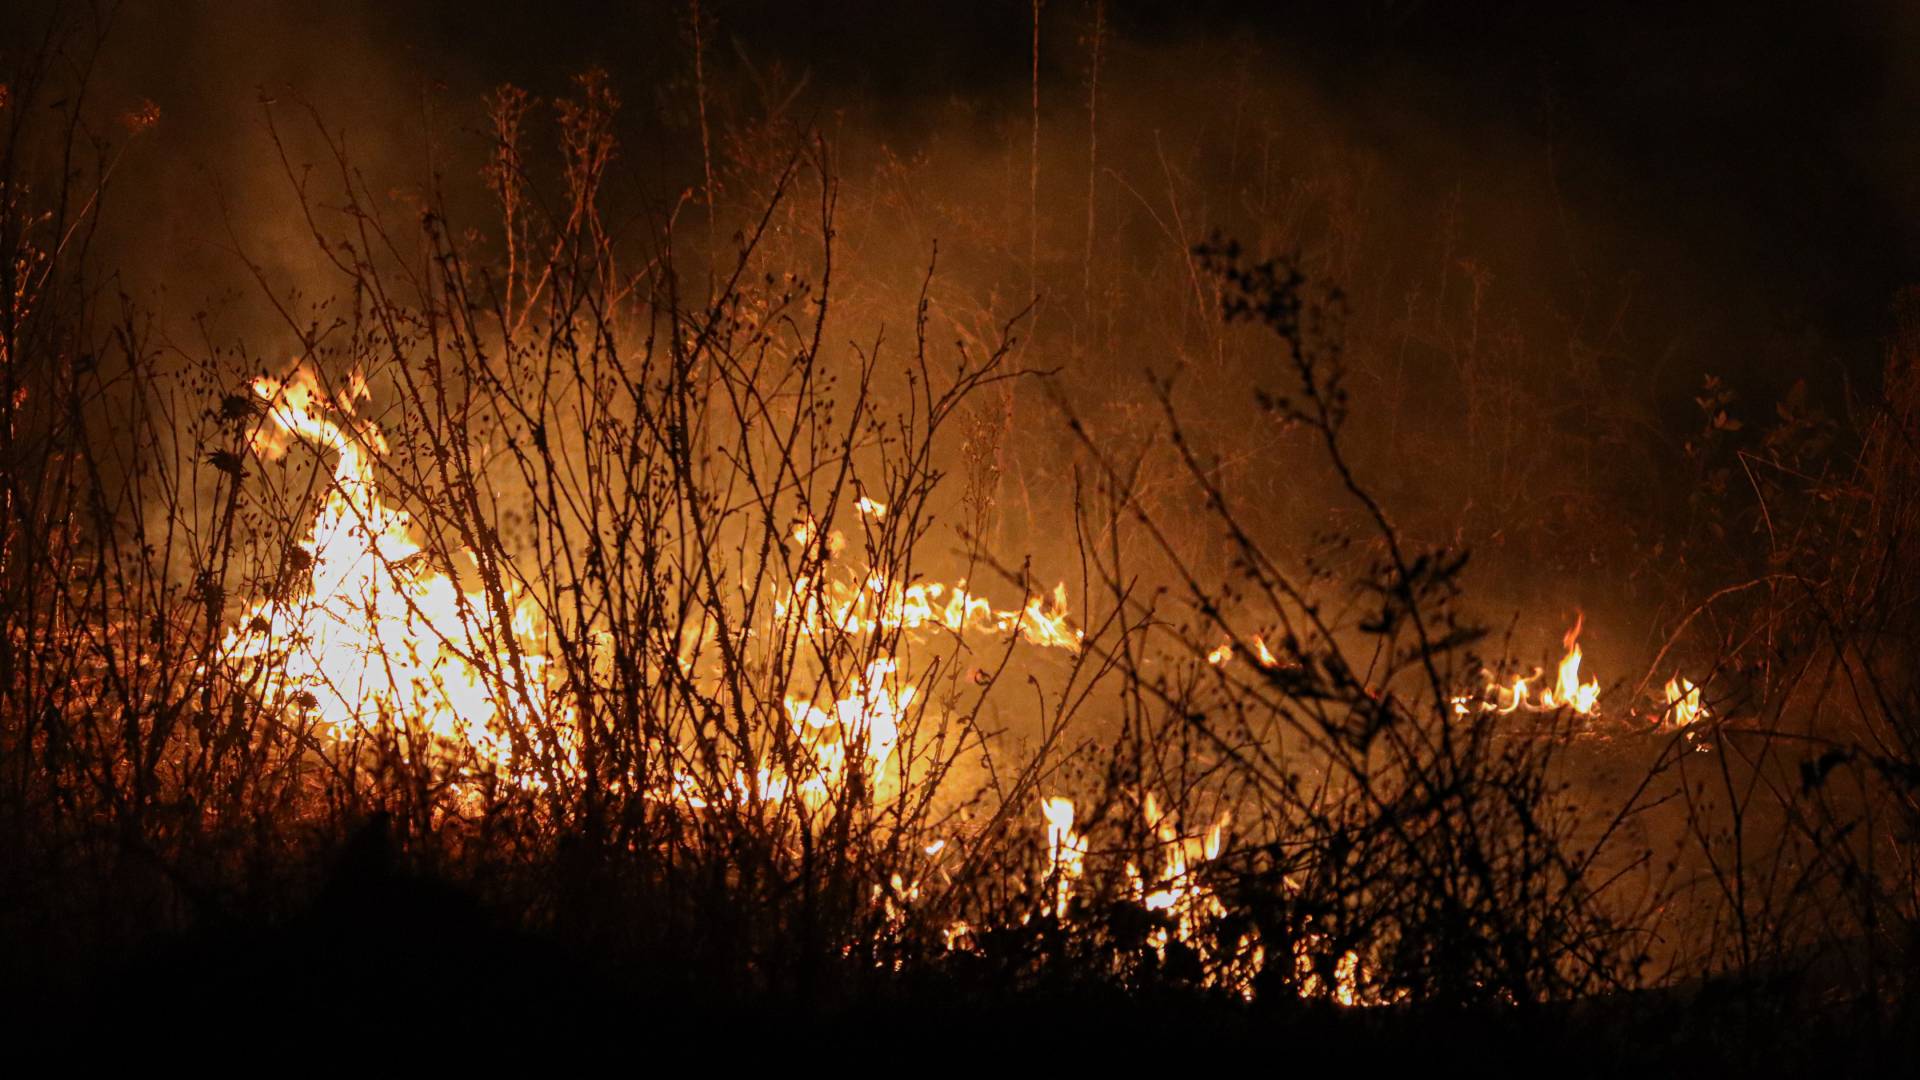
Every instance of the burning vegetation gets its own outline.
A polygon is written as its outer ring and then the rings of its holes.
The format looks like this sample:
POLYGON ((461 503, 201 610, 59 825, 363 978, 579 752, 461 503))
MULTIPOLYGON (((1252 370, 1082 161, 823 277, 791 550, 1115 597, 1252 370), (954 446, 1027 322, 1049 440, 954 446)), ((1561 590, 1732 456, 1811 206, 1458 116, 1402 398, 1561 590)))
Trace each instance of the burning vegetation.
MULTIPOLYGON (((96 135, 68 94, 76 36, 0 72, 0 244, 6 296, 0 328, 0 812, 7 835, 6 945, 21 985, 80 985, 118 949, 227 920, 283 928, 348 894, 386 963, 457 964, 391 944, 418 898, 393 883, 436 881, 489 915, 454 925, 552 943, 578 968, 708 1000, 771 1000, 831 1011, 935 981, 970 1002, 1075 993, 1200 1001, 1235 1016, 1426 1015, 1422 1009, 1675 1008, 1710 986, 1736 986, 1747 1026, 1842 1000, 1860 1024, 1912 1024, 1920 722, 1913 674, 1916 340, 1910 322, 1889 350, 1884 385, 1838 422, 1791 398, 1766 432, 1742 432, 1708 379, 1702 432, 1664 465, 1696 472, 1690 526, 1636 548, 1658 602, 1598 606, 1655 625, 1604 630, 1566 574, 1471 570, 1471 541, 1523 530, 1472 507, 1446 523, 1417 492, 1403 517, 1379 475, 1422 439, 1481 444, 1491 392, 1434 431, 1406 432, 1364 299, 1336 197, 1320 232, 1296 225, 1313 201, 1249 204, 1209 238, 1159 149, 1164 196, 1145 196, 1089 149, 1087 199, 1041 242, 1039 112, 1017 224, 962 222, 923 247, 875 239, 915 209, 916 163, 881 154, 871 176, 849 172, 834 137, 767 108, 712 127, 699 84, 700 180, 664 202, 618 194, 621 102, 608 75, 591 71, 550 102, 502 87, 468 118, 486 159, 397 200, 376 189, 317 105, 264 101, 264 129, 318 270, 292 286, 238 234, 231 244, 267 317, 245 336, 170 327, 138 295, 107 296, 91 245, 127 146, 167 137, 155 105, 96 135), (1120 389, 1102 360, 1153 334, 1172 342, 1156 373, 1120 389), (1126 189, 1145 210, 1101 231, 1102 185, 1126 189)), ((1432 313, 1477 343, 1485 276, 1470 276, 1472 305, 1432 313)), ((1478 343, 1459 351, 1461 379, 1491 379, 1478 343)), ((1610 566, 1582 573, 1588 596, 1616 589, 1610 566)))

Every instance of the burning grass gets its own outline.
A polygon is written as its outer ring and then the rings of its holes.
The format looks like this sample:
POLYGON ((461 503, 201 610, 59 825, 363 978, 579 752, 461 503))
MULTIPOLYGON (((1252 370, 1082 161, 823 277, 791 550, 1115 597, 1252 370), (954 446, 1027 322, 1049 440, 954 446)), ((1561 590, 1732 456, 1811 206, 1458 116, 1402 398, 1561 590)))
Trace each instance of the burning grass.
MULTIPOLYGON (((65 238, 92 219, 71 194, 9 185, 3 210, 12 304, 0 343, 5 392, 4 814, 13 890, 8 940, 26 943, 57 892, 91 906, 15 955, 24 971, 81 970, 118 943, 236 913, 283 921, 315 895, 315 860, 373 820, 387 853, 568 949, 724 994, 812 1000, 929 976, 1010 996, 1065 985, 1287 1008, 1537 1007, 1779 970, 1911 934, 1912 676, 1895 654, 1910 619, 1911 342, 1902 347, 1845 482, 1795 488, 1798 535, 1782 542, 1784 490, 1766 496, 1771 570, 1714 592, 1688 616, 1720 625, 1721 655, 1662 648, 1638 687, 1596 676, 1578 615, 1545 665, 1521 665, 1474 620, 1459 546, 1416 542, 1353 460, 1344 297, 1288 260, 1257 262, 1225 240, 1180 251, 1223 320, 1207 334, 1265 357, 1272 380, 1251 390, 1264 429, 1313 447, 1338 527, 1302 550, 1271 538, 1166 379, 1148 385, 1149 435, 1115 438, 1052 381, 1020 338, 1033 313, 965 322, 933 299, 941 268, 930 252, 902 342, 878 327, 846 345, 837 250, 841 184, 822 140, 789 139, 724 253, 690 260, 670 230, 619 238, 602 207, 617 99, 591 76, 559 111, 561 159, 546 191, 519 142, 527 98, 508 90, 493 100, 495 231, 461 228, 438 196, 404 226, 386 220, 338 141, 325 201, 271 133, 343 301, 263 292, 282 317, 280 356, 159 344, 134 301, 100 311, 65 238), (1076 470, 1045 564, 1008 558, 990 542, 1013 387, 1048 388, 1076 470), (1195 556, 1194 531, 1220 539, 1219 558, 1195 556), (1168 514, 1169 486, 1195 509, 1168 514)), ((1859 996, 1875 1017, 1906 1007, 1903 976, 1877 967, 1859 996)))

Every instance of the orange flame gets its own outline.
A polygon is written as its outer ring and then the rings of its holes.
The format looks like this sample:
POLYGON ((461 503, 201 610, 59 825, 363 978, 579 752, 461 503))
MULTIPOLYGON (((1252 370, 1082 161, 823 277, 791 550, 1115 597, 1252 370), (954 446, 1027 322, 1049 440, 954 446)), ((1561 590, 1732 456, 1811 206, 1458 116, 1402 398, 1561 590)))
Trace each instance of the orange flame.
POLYGON ((1546 709, 1569 708, 1580 715, 1592 715, 1597 709, 1600 686, 1598 678, 1582 683, 1580 679, 1582 652, 1577 640, 1584 622, 1583 613, 1576 616, 1576 622, 1563 639, 1563 646, 1567 651, 1558 668, 1556 686, 1542 693, 1541 706, 1546 709))
POLYGON ((1666 684, 1664 691, 1667 704, 1664 727, 1670 730, 1685 730, 1711 715, 1703 700, 1701 687, 1677 673, 1666 684))

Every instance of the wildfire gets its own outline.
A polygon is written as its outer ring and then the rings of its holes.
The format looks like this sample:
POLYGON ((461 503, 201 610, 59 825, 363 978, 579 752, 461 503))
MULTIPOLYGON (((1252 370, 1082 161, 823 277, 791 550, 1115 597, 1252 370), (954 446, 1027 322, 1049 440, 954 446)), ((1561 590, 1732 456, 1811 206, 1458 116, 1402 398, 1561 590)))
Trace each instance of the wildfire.
MULTIPOLYGON (((1202 835, 1187 835, 1181 831, 1176 815, 1163 811, 1155 794, 1147 792, 1141 803, 1142 815, 1154 840, 1154 861, 1145 872, 1133 860, 1124 864, 1129 901, 1148 912, 1162 913, 1165 920, 1148 934, 1146 943, 1164 963, 1169 948, 1177 941, 1199 957, 1205 985, 1229 989, 1251 1000, 1254 980, 1266 958, 1257 930, 1248 929, 1227 946, 1213 930, 1230 912, 1211 886, 1202 880, 1201 869, 1219 857, 1232 816, 1224 810, 1202 835)), ((1068 905, 1079 882, 1086 877, 1088 838, 1075 830, 1075 805, 1069 798, 1054 796, 1042 798, 1040 808, 1045 825, 1050 893, 1042 912, 1068 920, 1068 905)), ((949 949, 965 937, 966 925, 958 922, 948 932, 949 949)))
POLYGON ((1208 985, 1232 989, 1251 1000, 1253 979, 1264 962, 1265 952, 1254 930, 1239 936, 1232 949, 1222 949, 1208 929, 1227 914, 1227 908, 1212 888, 1199 878, 1201 867, 1216 860, 1222 851, 1224 834, 1232 819, 1225 809, 1201 837, 1183 835, 1173 814, 1163 813, 1154 795, 1149 791, 1141 804, 1144 819, 1158 840, 1164 863, 1151 880, 1130 862, 1124 867, 1137 903, 1148 910, 1167 912, 1173 925, 1154 929, 1147 942, 1163 961, 1170 941, 1178 941, 1200 953, 1208 985))
POLYGON ((305 577, 250 608, 223 640, 222 657, 232 669, 260 677, 263 699, 273 705, 307 710, 333 739, 386 730, 405 740, 411 757, 462 745, 484 766, 503 766, 514 762, 513 733, 522 735, 521 750, 537 752, 549 700, 543 682, 549 664, 539 642, 533 605, 517 600, 518 584, 504 581, 496 595, 464 590, 445 572, 428 564, 424 549, 409 536, 410 515, 383 501, 371 455, 387 448, 376 426, 360 424, 354 432, 320 414, 326 406, 352 420, 355 400, 367 397, 364 381, 353 378, 346 392, 329 399, 304 370, 285 382, 263 377, 252 384, 273 426, 256 433, 255 446, 263 455, 278 456, 297 437, 336 455, 331 487, 309 533, 289 554, 287 565, 305 577))
MULTIPOLYGON (((252 391, 268 405, 255 449, 276 457, 298 439, 335 456, 331 485, 310 529, 286 560, 293 579, 247 609, 223 641, 221 659, 273 707, 303 710, 332 739, 391 733, 409 757, 455 753, 457 771, 490 770, 527 785, 541 784, 532 762, 571 764, 572 714, 549 693, 550 664, 535 607, 515 580, 495 575, 491 588, 465 589, 412 536, 412 517, 382 498, 374 463, 388 447, 377 426, 356 419, 355 404, 369 395, 358 377, 332 397, 304 370, 284 381, 258 378, 252 391)), ((702 783, 681 770, 663 796, 698 810, 716 797, 819 805, 858 774, 873 778, 870 797, 879 800, 892 763, 898 777, 903 731, 923 695, 885 650, 838 683, 823 675, 783 696, 784 719, 804 753, 786 769, 744 764, 726 781, 702 783)), ((772 606, 776 628, 803 639, 927 630, 998 635, 1078 653, 1084 636, 1071 622, 1065 584, 1004 609, 960 583, 903 582, 872 572, 847 575, 830 567, 800 579, 772 606)), ((1199 956, 1208 984, 1249 996, 1267 953, 1255 930, 1227 943, 1214 931, 1229 911, 1203 873, 1221 855, 1231 818, 1227 812, 1191 836, 1150 791, 1140 800, 1153 857, 1123 866, 1130 902, 1162 918, 1146 942, 1163 961, 1176 942, 1199 956)), ((1549 688, 1542 674, 1489 677, 1481 693, 1453 698, 1454 713, 1565 710, 1589 717, 1600 712, 1600 681, 1582 676, 1581 617, 1562 638, 1565 651, 1549 688)), ((1064 920, 1088 871, 1089 843, 1068 797, 1041 798, 1047 868, 1042 913, 1064 920)), ((1361 958, 1351 950, 1333 957, 1323 935, 1305 934, 1291 959, 1301 994, 1347 1005, 1369 1004, 1361 958)), ((1664 727, 1685 730, 1708 716, 1700 687, 1677 673, 1665 687, 1664 727)), ((888 926, 901 926, 922 891, 919 879, 894 870, 872 889, 888 926)), ((846 547, 844 537, 808 518, 791 527, 793 543, 821 546, 829 561, 846 547)), ((970 948, 975 928, 955 921, 944 934, 948 949, 970 948)), ((1244 650, 1263 668, 1281 663, 1257 634, 1244 650)), ((854 509, 870 521, 884 520, 888 507, 862 495, 854 509)), ((1229 664, 1237 654, 1231 640, 1205 654, 1210 665, 1229 664)), ((939 858, 947 841, 919 845, 928 860, 939 858)))
POLYGON ((1253 642, 1256 659, 1260 666, 1269 668, 1277 666, 1279 662, 1270 650, 1260 635, 1254 635, 1253 642))
MULTIPOLYGON (((297 438, 336 456, 331 485, 311 528, 287 560, 294 579, 248 609, 224 639, 221 659, 244 680, 258 679, 264 702, 311 712, 327 737, 345 741, 358 733, 393 732, 409 758, 462 749, 461 762, 536 785, 532 761, 571 762, 572 716, 548 701, 549 657, 542 646, 537 609, 510 578, 493 590, 464 590, 411 536, 412 517, 384 500, 375 463, 388 446, 377 425, 357 420, 354 406, 370 394, 357 372, 340 395, 327 395, 312 372, 301 370, 285 381, 262 377, 252 384, 269 420, 255 435, 256 452, 280 457, 297 438)), ((929 629, 1016 635, 1031 644, 1077 652, 1083 635, 1071 623, 1064 583, 1016 608, 998 608, 960 583, 898 582, 872 573, 854 583, 825 576, 795 582, 792 599, 775 603, 775 619, 801 637, 929 629)), ((798 777, 764 765, 737 769, 726 797, 778 801, 793 793, 817 803, 847 779, 857 758, 866 776, 882 776, 900 741, 902 722, 920 698, 892 655, 880 655, 837 687, 825 676, 804 691, 784 695, 784 712, 807 753, 798 777)), ((671 796, 699 809, 715 794, 683 772, 675 774, 671 796)), ((802 546, 820 540, 820 525, 808 518, 793 525, 791 537, 802 546)), ((863 495, 855 509, 870 520, 885 518, 887 506, 863 495)), ((824 538, 829 559, 846 546, 837 529, 824 538)))
MULTIPOLYGON (((766 765, 751 772, 737 768, 726 795, 737 801, 779 802, 796 793, 805 805, 818 806, 846 784, 856 755, 863 775, 876 779, 871 793, 877 799, 890 774, 885 770, 901 738, 901 723, 919 696, 918 687, 899 678, 897 661, 884 656, 869 663, 862 675, 852 678, 837 698, 823 685, 815 689, 815 699, 789 694, 783 701, 784 711, 805 752, 797 785, 794 777, 766 765), (829 699, 825 705, 815 703, 821 696, 829 699)), ((673 796, 691 808, 704 809, 712 802, 699 777, 683 769, 675 772, 673 796)), ((928 856, 936 855, 945 845, 939 840, 927 849, 928 856)))
POLYGON ((1382 1003, 1363 996, 1360 977, 1361 969, 1360 958, 1354 950, 1347 950, 1335 959, 1326 978, 1322 973, 1322 965, 1315 959, 1327 945, 1325 935, 1309 933, 1303 936, 1299 949, 1295 956, 1295 975, 1303 998, 1327 998, 1344 1007, 1382 1003))
MULTIPOLYGON (((1581 681, 1582 651, 1577 641, 1585 619, 1579 615, 1562 640, 1565 652, 1558 666, 1554 685, 1535 694, 1531 685, 1544 677, 1536 668, 1533 675, 1509 677, 1488 672, 1486 686, 1477 694, 1454 695, 1450 704, 1454 716, 1464 718, 1479 713, 1509 714, 1522 710, 1539 711, 1568 710, 1580 716, 1600 717, 1600 683, 1596 677, 1581 681)), ((1701 686, 1676 672, 1664 687, 1664 705, 1654 717, 1654 730, 1684 731, 1691 742, 1700 722, 1711 715, 1704 701, 1701 686)), ((1702 741, 1694 749, 1703 751, 1710 748, 1702 741)))

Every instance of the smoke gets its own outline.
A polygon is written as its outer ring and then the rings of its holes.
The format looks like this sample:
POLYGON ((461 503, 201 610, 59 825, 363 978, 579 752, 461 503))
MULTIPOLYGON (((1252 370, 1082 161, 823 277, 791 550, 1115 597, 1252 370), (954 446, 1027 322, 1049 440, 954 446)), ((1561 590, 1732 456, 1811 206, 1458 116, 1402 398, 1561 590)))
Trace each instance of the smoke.
MULTIPOLYGON (((1900 48, 1916 31, 1898 6, 1861 6, 1811 22, 1723 5, 1693 6, 1686 15, 1626 19, 1608 11, 1502 12, 1476 6, 1358 5, 1357 10, 1232 14, 1234 5, 1105 4, 1106 63, 1102 78, 1108 154, 1138 152, 1155 129, 1171 143, 1228 142, 1268 124, 1288 132, 1280 152, 1297 159, 1311 153, 1300 134, 1337 133, 1419 187, 1432 218, 1456 188, 1473 251, 1518 282, 1577 257, 1592 279, 1635 268, 1685 306, 1740 322, 1742 294, 1767 304, 1801 292, 1801 318, 1832 336, 1878 332, 1858 320, 1884 309, 1892 278, 1913 256, 1913 224, 1894 211, 1910 188, 1912 143, 1898 128, 1914 89, 1900 48)), ((128 217, 173 219, 168 246, 181 258, 205 243, 202 179, 221 178, 238 205, 270 202, 274 168, 259 129, 259 97, 291 95, 321 106, 330 127, 350 132, 362 168, 419 176, 430 166, 420 136, 452 137, 471 120, 449 115, 503 80, 551 97, 577 69, 603 64, 626 93, 630 121, 649 145, 630 168, 683 170, 695 154, 688 5, 400 3, 131 2, 115 10, 97 89, 102 100, 155 100, 166 123, 135 190, 118 193, 128 217)), ((710 100, 735 121, 784 103, 787 117, 832 127, 835 116, 858 115, 866 136, 905 148, 963 125, 981 133, 1027 124, 1028 7, 709 2, 702 6, 710 100)), ((1051 203, 1082 188, 1093 4, 1056 2, 1041 9, 1042 144, 1051 203)), ((14 40, 30 40, 48 5, 27 5, 8 19, 14 40)), ((1224 148, 1208 185, 1232 185, 1233 151, 1224 148)), ((270 233, 279 217, 263 209, 247 224, 270 233)))
MULTIPOLYGON (((323 208, 341 181, 329 138, 346 147, 356 177, 403 221, 438 187, 462 210, 484 213, 481 95, 508 80, 550 102, 582 68, 604 65, 623 99, 617 213, 642 233, 713 196, 721 250, 731 215, 748 213, 768 149, 808 127, 824 133, 841 177, 842 337, 910 327, 921 278, 938 244, 933 313, 937 339, 983 338, 1028 307, 1020 362, 1047 371, 1088 423, 1147 455, 1146 373, 1177 377, 1176 399, 1262 524, 1307 542, 1341 520, 1302 446, 1260 431, 1250 391, 1275 375, 1258 340, 1223 333, 1188 251, 1217 228, 1260 252, 1297 252, 1308 272, 1346 291, 1360 466, 1417 536, 1477 547, 1496 606, 1651 605, 1665 581, 1635 576, 1683 508, 1663 490, 1699 417, 1691 399, 1706 372, 1727 377, 1751 417, 1800 377, 1828 402, 1878 369, 1881 312, 1913 261, 1913 143, 1901 129, 1916 88, 1901 53, 1916 24, 1889 5, 1807 24, 1750 10, 1692 9, 1687 15, 1383 5, 1247 16, 1226 4, 1052 3, 1041 9, 1038 110, 1032 104, 1029 5, 467 3, 248 4, 141 0, 114 11, 92 91, 108 112, 155 102, 162 120, 123 165, 106 210, 101 260, 181 340, 205 312, 215 340, 266 367, 283 363, 289 328, 260 292, 302 295, 292 318, 314 318, 338 282, 302 214, 298 184, 323 208), (702 64, 696 80, 691 20, 698 10, 702 64)), ((1057 564, 1070 558, 1056 521, 1078 465, 1048 397, 1031 383, 978 422, 997 445, 999 538, 1057 564)), ((52 10, 41 4, 8 19, 28 28, 52 10)))

